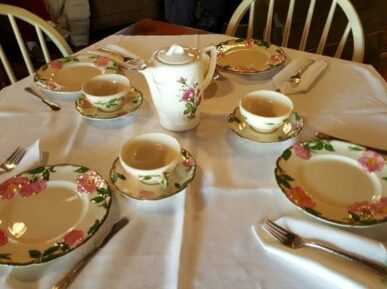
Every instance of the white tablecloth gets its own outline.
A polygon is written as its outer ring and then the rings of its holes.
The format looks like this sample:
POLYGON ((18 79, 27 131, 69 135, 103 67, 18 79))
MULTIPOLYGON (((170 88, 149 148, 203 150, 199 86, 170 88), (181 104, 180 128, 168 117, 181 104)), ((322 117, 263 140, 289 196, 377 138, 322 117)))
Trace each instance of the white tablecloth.
MULTIPOLYGON (((23 87, 33 85, 32 76, 0 91, 0 160, 17 146, 29 146, 38 139, 47 164, 81 164, 99 172, 106 178, 122 144, 130 137, 147 132, 163 132, 175 136, 194 157, 198 166, 195 179, 186 190, 172 197, 156 202, 142 202, 124 198, 117 194, 106 228, 119 215, 127 215, 131 221, 107 246, 97 254, 73 283, 71 288, 139 288, 212 288, 336 288, 337 284, 266 252, 253 235, 250 227, 267 218, 274 219, 284 215, 298 216, 311 222, 319 222, 302 214, 286 198, 277 186, 274 177, 275 160, 291 142, 280 143, 272 145, 254 143, 238 137, 228 128, 227 117, 238 104, 239 97, 253 90, 274 88, 269 75, 249 78, 227 73, 226 79, 214 83, 206 90, 201 109, 201 123, 195 130, 181 133, 168 132, 161 127, 146 82, 139 73, 127 73, 133 85, 144 93, 144 103, 136 113, 130 117, 106 122, 85 120, 75 110, 73 100, 55 99, 64 107, 58 112, 52 112, 37 99, 23 91, 23 87)), ((355 142, 387 149, 387 85, 371 66, 320 56, 312 55, 317 59, 324 59, 329 64, 324 73, 308 92, 291 95, 296 111, 302 115, 306 125, 299 139, 309 138, 314 127, 355 142)), ((49 288, 64 275, 87 249, 81 248, 53 262, 27 271, 5 267, 0 268, 1 288, 49 288)), ((175 43, 193 47, 201 47, 228 39, 223 35, 202 35, 198 36, 112 36, 95 45, 100 47, 104 43, 118 43, 147 60, 155 49, 175 43)), ((351 231, 383 242, 387 241, 387 226, 351 231)), ((290 61, 304 53, 286 49, 290 61)))

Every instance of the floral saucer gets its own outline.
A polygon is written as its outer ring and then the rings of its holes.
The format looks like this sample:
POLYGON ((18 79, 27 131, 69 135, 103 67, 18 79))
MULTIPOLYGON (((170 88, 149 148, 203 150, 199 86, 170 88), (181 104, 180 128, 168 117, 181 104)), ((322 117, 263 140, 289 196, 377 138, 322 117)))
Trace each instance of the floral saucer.
POLYGON ((233 39, 220 43, 216 45, 217 53, 217 65, 221 70, 242 74, 255 74, 272 70, 284 63, 287 57, 283 49, 267 41, 251 39, 233 39))
POLYGON ((34 83, 46 94, 56 96, 62 96, 68 98, 75 98, 81 94, 81 86, 84 81, 94 76, 101 74, 114 73, 118 73, 119 69, 118 65, 113 61, 106 57, 86 54, 87 55, 73 55, 51 61, 37 70, 34 76, 34 83))
POLYGON ((84 118, 96 120, 107 120, 114 119, 129 115, 139 108, 143 101, 143 97, 142 93, 133 86, 127 96, 127 99, 124 105, 119 109, 115 111, 111 111, 107 112, 99 110, 99 109, 92 105, 90 103, 84 95, 79 96, 75 102, 75 108, 84 118))
POLYGON ((238 107, 229 115, 228 120, 231 130, 241 137, 253 141, 263 143, 274 143, 284 141, 295 137, 299 134, 303 127, 303 121, 301 117, 297 113, 293 113, 289 120, 276 130, 270 133, 260 133, 256 131, 247 124, 240 113, 239 107, 238 107))
POLYGON ((30 171, 25 172, 7 180, 0 184, 0 264, 23 266, 34 264, 44 263, 62 256, 75 249, 90 239, 106 219, 112 201, 111 192, 107 183, 98 173, 82 166, 64 165, 57 165, 53 166, 38 167, 30 171))
POLYGON ((294 145, 284 151, 281 157, 277 160, 275 174, 278 185, 289 200, 304 212, 312 216, 336 225, 355 227, 363 227, 387 222, 387 165, 382 155, 358 145, 341 141, 312 140, 294 145))
POLYGON ((120 163, 118 158, 114 161, 113 166, 110 172, 110 177, 113 184, 120 193, 125 196, 128 197, 141 200, 159 200, 173 195, 185 189, 189 183, 191 183, 194 178, 196 170, 196 165, 195 161, 188 151, 182 149, 182 159, 175 169, 168 177, 168 183, 166 188, 159 184, 151 185, 143 183, 125 172, 120 163))

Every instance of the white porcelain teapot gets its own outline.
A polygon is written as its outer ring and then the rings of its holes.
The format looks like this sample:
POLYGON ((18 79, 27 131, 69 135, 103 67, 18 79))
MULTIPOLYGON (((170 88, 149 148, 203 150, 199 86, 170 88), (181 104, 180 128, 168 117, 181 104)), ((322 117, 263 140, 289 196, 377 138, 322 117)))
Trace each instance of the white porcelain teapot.
POLYGON ((203 97, 203 91, 208 86, 212 79, 216 64, 216 48, 212 46, 199 50, 174 44, 172 46, 155 51, 148 63, 148 67, 144 70, 139 70, 146 78, 160 121, 160 124, 165 128, 172 131, 185 131, 196 127, 200 121, 200 104, 203 97))

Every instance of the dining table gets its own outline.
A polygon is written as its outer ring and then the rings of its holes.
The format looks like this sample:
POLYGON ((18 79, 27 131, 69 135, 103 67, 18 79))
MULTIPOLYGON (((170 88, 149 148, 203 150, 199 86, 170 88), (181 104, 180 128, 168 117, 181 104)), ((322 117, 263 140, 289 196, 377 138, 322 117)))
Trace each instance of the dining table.
MULTIPOLYGON (((275 176, 277 161, 286 149, 300 142, 316 139, 315 133, 319 131, 352 143, 387 151, 387 86, 385 81, 371 65, 311 53, 283 47, 287 58, 282 65, 267 72, 249 75, 219 70, 220 77, 206 88, 200 107, 200 123, 196 128, 181 132, 168 131, 160 125, 157 109, 147 82, 143 75, 137 71, 122 72, 130 79, 130 84, 142 93, 143 101, 136 111, 126 116, 108 120, 85 118, 76 109, 75 99, 62 96, 49 96, 51 100, 61 105, 61 110, 53 111, 23 89, 34 86, 34 76, 29 76, 0 90, 0 160, 6 159, 17 146, 36 149, 39 157, 32 162, 34 166, 68 164, 86 167, 98 172, 110 185, 113 200, 106 218, 97 233, 79 248, 51 261, 35 265, 19 266, 0 265, 0 287, 6 289, 50 289, 60 280, 102 239, 113 223, 121 216, 126 216, 130 223, 114 236, 88 263, 68 288, 156 289, 237 288, 241 289, 288 288, 387 288, 386 278, 356 263, 309 248, 283 252, 282 245, 262 231, 261 225, 265 220, 290 219, 310 229, 321 228, 328 239, 345 239, 347 234, 361 239, 354 248, 358 253, 369 254, 368 241, 372 243, 380 261, 387 265, 387 222, 372 226, 339 226, 307 214, 292 203, 281 190, 275 176), (111 171, 123 144, 134 136, 158 131, 173 136, 192 157, 196 166, 193 180, 180 192, 159 200, 140 200, 123 195, 112 182, 111 171), (261 142, 243 138, 230 128, 230 115, 238 107, 241 97, 252 91, 276 89, 272 78, 299 58, 309 58, 326 63, 325 69, 306 91, 289 94, 296 112, 303 119, 303 127, 299 134, 281 141, 261 142)), ((79 55, 114 43, 146 60, 150 59, 155 50, 175 44, 200 49, 234 38, 226 35, 208 32, 151 19, 144 19, 75 53, 79 55)), ((26 167, 27 159, 23 159, 18 167, 7 175, 12 176, 34 167, 26 167)), ((64 217, 51 210, 50 221, 64 217)))

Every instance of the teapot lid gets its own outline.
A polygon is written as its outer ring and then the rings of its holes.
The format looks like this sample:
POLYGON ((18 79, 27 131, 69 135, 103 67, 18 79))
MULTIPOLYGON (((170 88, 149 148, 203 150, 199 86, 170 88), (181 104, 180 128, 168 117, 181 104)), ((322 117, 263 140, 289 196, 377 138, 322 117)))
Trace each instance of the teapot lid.
POLYGON ((196 50, 178 45, 176 44, 172 44, 169 48, 165 48, 161 49, 157 52, 157 59, 162 62, 166 64, 177 65, 187 64, 194 61, 198 58, 198 54, 196 50))

